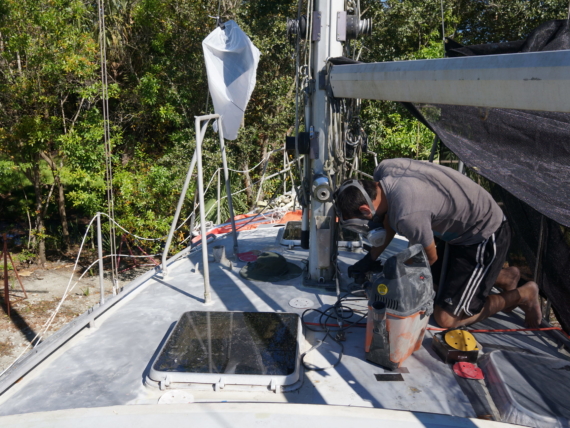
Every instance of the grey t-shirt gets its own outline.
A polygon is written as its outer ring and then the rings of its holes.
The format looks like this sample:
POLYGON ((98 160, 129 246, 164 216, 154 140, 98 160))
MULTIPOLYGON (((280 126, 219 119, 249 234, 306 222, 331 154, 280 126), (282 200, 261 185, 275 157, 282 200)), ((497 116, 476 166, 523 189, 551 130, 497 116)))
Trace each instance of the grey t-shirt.
POLYGON ((388 206, 388 217, 391 227, 398 233, 409 239, 412 244, 419 243, 426 247, 432 243, 434 235, 454 245, 470 245, 479 243, 491 236, 499 227, 504 217, 503 212, 488 192, 464 175, 450 168, 431 163, 405 159, 389 159, 381 162, 374 171, 374 179, 380 183, 386 195, 388 206))

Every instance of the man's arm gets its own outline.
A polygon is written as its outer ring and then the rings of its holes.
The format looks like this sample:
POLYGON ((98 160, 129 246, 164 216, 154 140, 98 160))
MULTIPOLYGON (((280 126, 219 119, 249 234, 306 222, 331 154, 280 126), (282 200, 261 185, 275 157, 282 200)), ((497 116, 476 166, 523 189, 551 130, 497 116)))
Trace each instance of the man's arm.
POLYGON ((428 260, 430 265, 432 265, 436 262, 438 258, 435 243, 433 240, 428 246, 429 247, 424 247, 428 260))
POLYGON ((391 242, 395 235, 395 231, 391 227, 389 223, 388 216, 386 213, 383 224, 386 231, 386 238, 385 242, 382 246, 378 247, 372 247, 370 251, 370 255, 373 262, 378 259, 378 258, 391 242))
POLYGON ((431 213, 424 211, 418 211, 409 215, 403 216, 397 225, 398 229, 402 235, 409 239, 410 243, 421 243, 428 259, 429 264, 432 265, 436 262, 438 258, 435 243, 433 237, 433 232, 431 228, 430 217, 431 213), (424 246, 426 242, 430 243, 426 246, 424 246))

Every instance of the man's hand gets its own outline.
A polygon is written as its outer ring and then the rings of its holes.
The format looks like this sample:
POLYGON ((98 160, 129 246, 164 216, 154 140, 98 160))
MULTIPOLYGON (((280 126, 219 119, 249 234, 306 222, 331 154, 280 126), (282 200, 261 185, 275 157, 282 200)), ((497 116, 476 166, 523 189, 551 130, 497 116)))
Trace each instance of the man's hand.
POLYGON ((366 274, 369 272, 373 272, 377 273, 382 271, 382 264, 380 260, 374 261, 371 256, 370 251, 360 260, 351 266, 348 267, 348 276, 354 279, 356 284, 362 284, 366 279, 366 274))

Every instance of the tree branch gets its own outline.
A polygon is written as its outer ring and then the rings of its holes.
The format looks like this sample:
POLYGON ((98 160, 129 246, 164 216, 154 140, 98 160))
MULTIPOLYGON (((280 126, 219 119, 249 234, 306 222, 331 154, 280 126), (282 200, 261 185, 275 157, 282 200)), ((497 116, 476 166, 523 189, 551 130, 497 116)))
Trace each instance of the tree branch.
POLYGON ((67 134, 66 121, 65 113, 64 108, 64 104, 68 97, 68 95, 66 95, 65 98, 61 99, 60 104, 62 116, 62 121, 64 130, 64 134, 67 134))
POLYGON ((59 170, 58 169, 55 163, 51 157, 46 153, 42 151, 41 150, 40 155, 48 164, 52 170, 53 171, 59 170))
POLYGON ((74 117, 72 121, 70 129, 73 129, 76 122, 80 113, 85 100, 85 98, 82 98, 80 104, 74 117))

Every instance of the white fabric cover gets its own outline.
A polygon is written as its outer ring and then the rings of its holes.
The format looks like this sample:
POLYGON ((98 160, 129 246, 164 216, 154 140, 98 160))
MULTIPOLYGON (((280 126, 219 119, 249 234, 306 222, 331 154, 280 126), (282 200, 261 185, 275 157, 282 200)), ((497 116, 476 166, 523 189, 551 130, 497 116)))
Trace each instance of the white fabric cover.
POLYGON ((256 83, 256 71, 260 55, 259 51, 247 36, 233 20, 224 23, 224 29, 218 27, 202 41, 208 78, 208 84, 214 107, 216 113, 222 117, 224 139, 235 140, 244 115, 245 110, 256 83))

